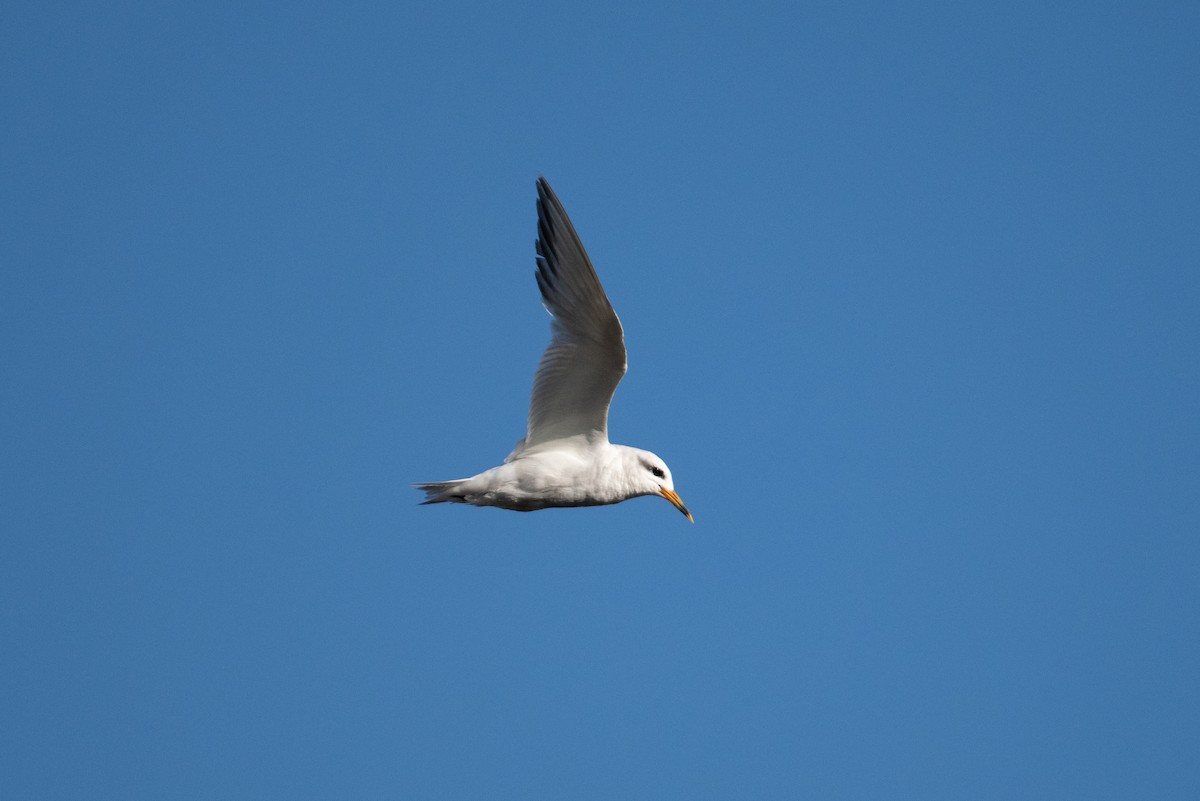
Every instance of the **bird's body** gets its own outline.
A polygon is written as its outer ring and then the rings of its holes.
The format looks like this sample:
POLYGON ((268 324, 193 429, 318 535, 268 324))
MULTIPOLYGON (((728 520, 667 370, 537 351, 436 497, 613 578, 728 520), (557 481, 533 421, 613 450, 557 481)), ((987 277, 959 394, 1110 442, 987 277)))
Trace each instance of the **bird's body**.
POLYGON ((629 481, 630 467, 650 453, 603 441, 591 443, 582 438, 568 438, 557 442, 556 447, 523 452, 511 460, 468 479, 420 486, 424 488, 438 486, 438 494, 428 502, 453 501, 482 506, 492 506, 521 511, 532 511, 545 508, 614 504, 638 495, 658 493, 642 492, 629 481))
POLYGON ((622 327, 567 215, 544 177, 538 183, 537 282, 552 320, 552 338, 535 375, 526 436, 501 465, 466 479, 415 485, 426 493, 425 504, 448 502, 530 511, 551 507, 606 505, 647 494, 666 498, 691 520, 691 516, 674 490, 669 470, 661 459, 648 451, 608 443, 607 414, 612 395, 626 370, 626 354, 622 327))

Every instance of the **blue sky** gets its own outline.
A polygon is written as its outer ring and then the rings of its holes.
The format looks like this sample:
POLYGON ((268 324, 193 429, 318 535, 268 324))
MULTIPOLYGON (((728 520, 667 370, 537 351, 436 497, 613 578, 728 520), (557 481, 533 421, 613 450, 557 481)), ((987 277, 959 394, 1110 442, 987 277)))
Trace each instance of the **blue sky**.
POLYGON ((14 3, 0 9, 0 521, 0 796, 7 798, 923 798, 1195 798, 1200 791, 1200 264, 1200 9, 1190 3, 534 5, 14 3), (530 514, 450 506, 422 507, 409 482, 462 477, 496 464, 523 433, 530 379, 549 332, 534 283, 535 177, 547 175, 575 222, 625 327, 631 364, 609 420, 613 438, 663 455, 697 525, 660 500, 530 514))

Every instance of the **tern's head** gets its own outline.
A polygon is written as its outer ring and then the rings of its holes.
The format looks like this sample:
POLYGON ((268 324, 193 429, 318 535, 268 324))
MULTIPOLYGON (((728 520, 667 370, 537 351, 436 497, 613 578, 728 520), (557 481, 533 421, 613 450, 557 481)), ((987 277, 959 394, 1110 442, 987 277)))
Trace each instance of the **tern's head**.
POLYGON ((626 475, 630 478, 636 495, 658 495, 669 501, 693 523, 692 516, 674 489, 671 472, 663 460, 651 452, 634 448, 626 448, 626 475))

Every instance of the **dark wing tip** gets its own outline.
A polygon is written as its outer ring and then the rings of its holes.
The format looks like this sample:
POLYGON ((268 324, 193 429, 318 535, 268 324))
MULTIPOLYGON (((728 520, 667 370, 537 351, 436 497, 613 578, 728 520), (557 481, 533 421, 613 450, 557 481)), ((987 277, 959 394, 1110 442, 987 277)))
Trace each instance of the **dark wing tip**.
POLYGON ((537 180, 538 199, 539 211, 544 207, 554 208, 560 214, 565 216, 565 211, 560 201, 548 182, 543 176, 539 176, 537 180))

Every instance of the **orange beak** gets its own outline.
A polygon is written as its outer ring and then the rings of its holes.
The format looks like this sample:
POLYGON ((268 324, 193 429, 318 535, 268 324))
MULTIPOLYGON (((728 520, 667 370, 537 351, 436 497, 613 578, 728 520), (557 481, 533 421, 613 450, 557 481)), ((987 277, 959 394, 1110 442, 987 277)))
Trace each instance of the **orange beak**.
POLYGON ((660 495, 673 504, 681 513, 685 515, 690 522, 694 523, 694 519, 682 501, 677 493, 672 490, 662 487, 659 491, 660 495))

